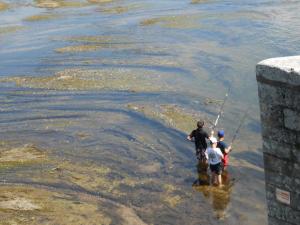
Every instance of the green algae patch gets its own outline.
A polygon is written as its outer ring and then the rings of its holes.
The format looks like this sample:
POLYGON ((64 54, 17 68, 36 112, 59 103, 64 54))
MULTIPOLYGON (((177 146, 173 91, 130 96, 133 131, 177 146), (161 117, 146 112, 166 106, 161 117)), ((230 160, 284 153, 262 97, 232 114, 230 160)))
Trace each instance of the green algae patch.
POLYGON ((24 19, 26 21, 32 22, 41 21, 55 19, 60 17, 58 15, 54 15, 48 14, 50 15, 44 14, 40 14, 42 15, 36 15, 30 16, 24 19))
POLYGON ((115 37, 110 36, 106 36, 105 35, 101 36, 77 36, 66 38, 65 38, 62 40, 73 42, 77 42, 94 43, 109 43, 113 42, 114 38, 115 37))
MULTIPOLYGON (((162 80, 161 74, 158 74, 154 71, 147 71, 140 69, 115 68, 113 69, 85 70, 81 69, 68 69, 57 73, 53 76, 39 77, 9 77, 4 79, 0 79, 0 82, 13 82, 18 86, 23 87, 62 90, 101 90, 99 89, 110 90, 128 91, 139 92, 148 92, 169 91, 173 90, 168 84, 166 80, 162 80)), ((171 79, 174 75, 170 73, 165 73, 164 78, 171 79)))
MULTIPOLYGON (((129 176, 125 173, 117 171, 105 166, 101 166, 90 163, 81 164, 68 161, 64 161, 49 171, 43 175, 47 182, 51 182, 55 183, 62 179, 66 182, 75 184, 87 190, 100 192, 107 195, 111 196, 118 197, 126 196, 126 193, 120 190, 120 187, 124 185, 133 188, 141 183, 146 183, 149 181, 146 179, 142 180, 133 178, 129 176), (111 178, 110 174, 119 175, 115 178, 111 178)), ((41 181, 41 178, 37 178, 36 181, 41 181)))
POLYGON ((197 4, 204 3, 211 2, 211 0, 191 0, 191 4, 197 4))
POLYGON ((138 9, 141 7, 138 5, 133 4, 131 5, 121 6, 117 6, 108 8, 100 9, 99 12, 110 14, 120 14, 125 13, 132 10, 138 9))
POLYGON ((195 128, 196 123, 199 119, 203 119, 208 122, 211 123, 209 119, 205 116, 194 111, 185 109, 173 104, 155 105, 144 105, 128 104, 127 107, 132 110, 137 111, 142 113, 146 116, 155 119, 157 119, 162 121, 169 126, 175 128, 179 130, 187 133, 191 131, 191 130, 195 128))
POLYGON ((142 21, 141 21, 140 25, 145 26, 155 25, 159 25, 166 28, 185 29, 195 29, 200 27, 200 23, 199 20, 200 16, 198 15, 172 15, 168 16, 164 16, 155 18, 145 19, 142 21))
POLYGON ((36 6, 40 8, 53 8, 70 7, 80 7, 87 6, 88 4, 84 2, 79 1, 75 1, 57 0, 35 0, 36 6))
POLYGON ((182 197, 179 195, 174 193, 181 191, 179 189, 174 186, 170 184, 164 184, 163 187, 165 190, 165 191, 161 198, 162 198, 162 201, 166 203, 171 207, 175 207, 182 202, 182 197))
POLYGON ((95 4, 105 4, 114 2, 116 0, 86 0, 90 3, 95 4))
POLYGON ((4 10, 8 9, 8 4, 3 2, 0 2, 0 11, 4 11, 4 10))
POLYGON ((25 146, 13 148, 8 150, 4 150, 0 151, 0 161, 1 167, 5 167, 14 166, 20 165, 28 163, 40 162, 45 160, 46 159, 46 155, 44 152, 33 145, 23 145, 25 146))
POLYGON ((23 29, 25 28, 21 26, 9 26, 7 27, 0 27, 0 35, 2 34, 13 33, 23 29))
MULTIPOLYGON (((47 224, 59 224, 63 225, 72 224, 100 224, 107 225, 111 224, 111 219, 103 211, 99 210, 98 204, 102 203, 101 200, 97 201, 92 199, 81 198, 79 195, 75 196, 55 191, 50 191, 39 188, 16 186, 1 186, 0 189, 1 194, 0 197, 0 209, 1 225, 8 224, 38 225, 47 222, 47 224)), ((117 211, 120 207, 116 207, 117 211)))
POLYGON ((98 45, 76 45, 74 46, 69 46, 55 49, 55 52, 60 53, 68 53, 85 52, 96 51, 101 49, 102 47, 98 45))

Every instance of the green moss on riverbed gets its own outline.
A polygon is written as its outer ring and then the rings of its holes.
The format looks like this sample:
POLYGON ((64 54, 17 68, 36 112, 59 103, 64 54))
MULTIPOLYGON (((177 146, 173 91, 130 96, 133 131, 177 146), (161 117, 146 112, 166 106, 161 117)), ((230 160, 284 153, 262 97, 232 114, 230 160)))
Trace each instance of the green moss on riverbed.
POLYGON ((47 20, 55 19, 60 17, 61 16, 50 14, 42 14, 40 15, 36 15, 30 16, 24 19, 26 21, 33 22, 47 20))
POLYGON ((0 189, 1 194, 0 199, 0 209, 1 225, 10 224, 37 225, 42 224, 46 221, 50 224, 60 224, 64 225, 71 224, 111 224, 111 219, 105 213, 98 208, 98 202, 92 199, 88 200, 79 196, 74 196, 54 191, 43 190, 42 188, 38 188, 15 186, 8 186, 2 185, 0 189))
POLYGON ((25 145, 23 146, 9 149, 5 149, 5 147, 1 147, 0 152, 0 169, 3 168, 20 167, 18 166, 30 165, 36 163, 40 163, 45 161, 46 159, 46 154, 35 146, 33 145, 25 145))
POLYGON ((2 34, 13 33, 23 29, 25 28, 21 26, 8 26, 6 27, 0 27, 0 35, 2 34))
MULTIPOLYGON (((53 76, 43 77, 13 77, 0 79, 0 82, 14 82, 17 86, 33 88, 39 88, 61 90, 101 90, 99 89, 110 90, 128 91, 139 92, 150 92, 167 91, 172 89, 168 84, 161 79, 161 75, 151 71, 145 71, 141 69, 110 69, 94 70, 72 69, 68 69, 57 73, 53 76)), ((170 73, 164 73, 165 78, 170 78, 174 75, 170 73)))
POLYGON ((159 25, 166 28, 186 29, 195 29, 200 27, 200 23, 199 20, 200 16, 198 15, 186 15, 182 14, 184 15, 172 15, 159 17, 153 18, 145 19, 140 23, 142 26, 159 25))
POLYGON ((210 123, 210 119, 206 116, 197 112, 193 111, 189 111, 180 107, 176 105, 171 104, 167 105, 168 104, 162 105, 144 105, 128 104, 128 108, 142 113, 146 116, 152 118, 156 119, 161 120, 169 126, 170 126, 186 133, 190 132, 191 130, 195 129, 196 122, 200 119, 203 119, 209 123, 210 123))
POLYGON ((88 3, 80 1, 76 1, 60 0, 35 0, 36 6, 42 8, 53 8, 70 7, 80 7, 87 6, 88 4, 88 3))

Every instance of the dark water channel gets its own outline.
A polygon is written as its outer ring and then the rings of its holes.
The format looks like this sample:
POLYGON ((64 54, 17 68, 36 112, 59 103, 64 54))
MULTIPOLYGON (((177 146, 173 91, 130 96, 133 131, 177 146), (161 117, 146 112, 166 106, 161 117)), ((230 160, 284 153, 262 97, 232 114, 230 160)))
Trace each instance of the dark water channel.
POLYGON ((232 1, 163 0, 159 1, 136 0, 96 1, 6 1, 7 6, 0 10, 0 175, 1 186, 0 207, 1 224, 208 224, 267 224, 264 178, 255 74, 255 64, 264 58, 298 54, 299 50, 300 25, 299 2, 258 0, 232 1), (198 118, 205 118, 207 127, 216 117, 222 100, 230 85, 231 91, 218 127, 226 130, 227 138, 231 139, 245 110, 251 106, 246 120, 234 145, 224 188, 211 187, 205 183, 207 173, 199 173, 192 143, 187 142, 185 138, 198 118), (39 209, 24 210, 6 207, 10 198, 30 201, 38 205, 39 209), (20 155, 18 161, 10 158, 9 154, 20 155))

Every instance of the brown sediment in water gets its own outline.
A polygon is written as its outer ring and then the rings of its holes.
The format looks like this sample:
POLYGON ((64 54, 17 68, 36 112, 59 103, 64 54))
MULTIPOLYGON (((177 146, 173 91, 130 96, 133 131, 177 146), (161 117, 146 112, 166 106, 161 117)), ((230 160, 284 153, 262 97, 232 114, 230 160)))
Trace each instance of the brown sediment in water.
POLYGON ((199 28, 201 25, 199 21, 200 16, 198 15, 171 15, 169 16, 164 16, 155 18, 145 19, 142 21, 141 21, 140 25, 144 26, 155 25, 159 25, 163 27, 169 28, 184 29, 192 29, 199 28))
POLYGON ((40 15, 35 15, 27 17, 23 20, 31 22, 39 21, 48 20, 59 18, 61 16, 49 14, 48 15, 46 14, 42 14, 40 15))
POLYGON ((191 4, 195 4, 204 3, 211 2, 211 0, 191 0, 191 4))
MULTIPOLYGON (((77 196, 66 194, 60 192, 44 190, 42 188, 38 188, 2 185, 0 188, 1 193, 0 200, 0 214, 1 220, 0 224, 11 224, 36 225, 43 224, 46 220, 48 224, 60 224, 64 225, 71 224, 111 224, 111 219, 104 212, 99 209, 98 205, 102 201, 97 201, 82 199, 77 195, 77 196)), ((122 207, 116 207, 117 210, 122 207)))
POLYGON ((118 6, 107 8, 102 8, 97 11, 110 14, 118 14, 125 13, 132 10, 137 9, 141 8, 140 7, 139 5, 135 4, 128 4, 130 5, 122 6, 118 6))
MULTIPOLYGON (((10 77, 0 80, 0 82, 14 82, 17 86, 35 88, 39 88, 61 90, 98 90, 102 89, 109 90, 130 91, 139 92, 152 92, 173 90, 169 86, 166 81, 162 80, 161 75, 156 73, 155 71, 146 71, 142 69, 128 69, 123 68, 119 69, 105 69, 93 70, 73 69, 69 69, 59 72, 52 76, 44 77, 10 77)), ((164 78, 170 78, 175 75, 170 73, 165 73, 164 78)))
POLYGON ((4 11, 4 10, 8 9, 8 4, 3 2, 0 2, 0 11, 4 11))
POLYGON ((0 159, 1 167, 7 167, 21 165, 28 163, 41 162, 45 160, 46 158, 46 154, 35 146, 33 145, 23 145, 25 146, 9 149, 5 149, 5 146, 0 152, 0 159))
POLYGON ((147 179, 137 179, 129 176, 125 173, 121 171, 114 170, 106 166, 102 166, 96 165, 92 163, 76 163, 69 161, 64 161, 60 163, 53 160, 55 167, 49 170, 44 171, 42 177, 33 178, 34 181, 41 182, 54 183, 58 183, 63 180, 63 181, 71 184, 75 184, 87 190, 91 191, 95 191, 116 198, 126 196, 126 192, 123 192, 120 187, 125 185, 128 187, 133 188, 141 183, 145 184, 151 180, 147 179), (118 174, 117 178, 111 178, 109 174, 118 174))
POLYGON ((111 3, 115 1, 116 0, 86 0, 90 3, 96 4, 100 4, 111 3))
POLYGON ((96 51, 101 49, 104 47, 97 45, 77 45, 75 46, 69 46, 55 49, 55 52, 60 53, 68 53, 85 52, 96 51))
POLYGON ((94 43, 100 43, 98 44, 106 43, 110 43, 114 41, 115 39, 116 38, 112 36, 108 36, 102 35, 104 36, 77 36, 71 37, 60 39, 57 40, 62 40, 66 41, 75 42, 94 43))
POLYGON ((189 111, 180 107, 176 105, 171 104, 167 105, 144 105, 128 104, 128 108, 142 113, 146 116, 152 118, 161 120, 169 126, 170 126, 186 133, 188 133, 195 128, 196 123, 199 119, 203 119, 209 123, 211 123, 209 118, 203 114, 199 114, 199 112, 192 111, 189 111))

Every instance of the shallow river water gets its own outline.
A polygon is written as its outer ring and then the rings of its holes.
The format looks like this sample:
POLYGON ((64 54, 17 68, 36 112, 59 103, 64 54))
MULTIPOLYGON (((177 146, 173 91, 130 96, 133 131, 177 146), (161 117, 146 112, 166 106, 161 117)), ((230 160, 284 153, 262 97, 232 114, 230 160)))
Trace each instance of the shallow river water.
POLYGON ((254 225, 267 223, 263 163, 261 149, 260 124, 255 73, 255 64, 265 58, 299 54, 300 20, 300 1, 254 0, 162 0, 158 1, 136 0, 56 0, 18 1, 0 0, 0 197, 0 224, 161 224, 237 224, 254 225), (205 119, 207 131, 217 115, 225 95, 229 91, 229 96, 217 129, 225 129, 227 141, 231 140, 245 112, 248 113, 230 154, 230 167, 224 177, 225 187, 218 188, 207 185, 208 174, 199 172, 192 142, 186 141, 186 135, 195 128, 197 119, 205 119))

